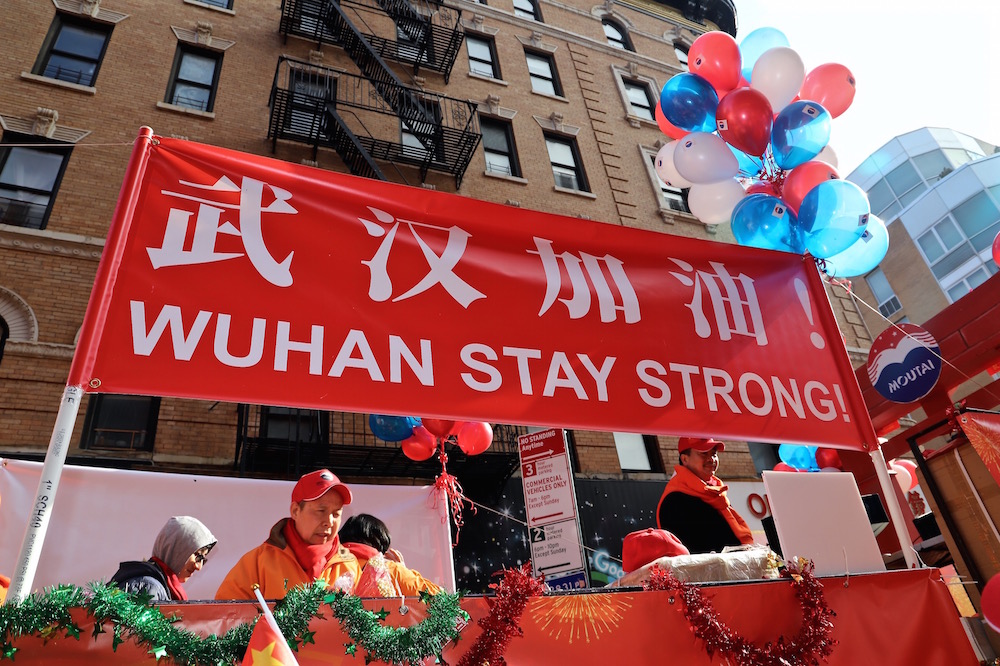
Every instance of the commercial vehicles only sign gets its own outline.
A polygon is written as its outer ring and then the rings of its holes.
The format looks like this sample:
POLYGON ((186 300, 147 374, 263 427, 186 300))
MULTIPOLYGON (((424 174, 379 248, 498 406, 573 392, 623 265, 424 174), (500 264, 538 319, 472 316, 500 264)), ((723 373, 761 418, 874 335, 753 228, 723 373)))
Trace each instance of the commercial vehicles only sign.
POLYGON ((518 441, 528 526, 533 527, 576 518, 576 507, 568 456, 562 430, 549 429, 542 431, 520 436, 518 441))
POLYGON ((586 579, 580 533, 577 516, 575 492, 563 430, 550 429, 521 436, 518 439, 527 520, 529 528, 534 575, 544 574, 547 580, 563 581, 567 586, 580 587, 586 579))

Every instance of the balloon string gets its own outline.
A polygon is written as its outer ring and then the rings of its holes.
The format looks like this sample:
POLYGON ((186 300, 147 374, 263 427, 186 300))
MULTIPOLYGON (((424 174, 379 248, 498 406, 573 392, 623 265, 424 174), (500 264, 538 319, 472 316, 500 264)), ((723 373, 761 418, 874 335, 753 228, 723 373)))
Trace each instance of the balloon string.
POLYGON ((442 473, 436 477, 434 485, 435 489, 444 492, 456 530, 455 542, 452 547, 457 546, 461 529, 464 523, 463 512, 463 503, 468 503, 474 515, 476 511, 476 505, 465 496, 462 486, 456 477, 448 472, 446 466, 448 456, 445 450, 445 438, 437 437, 438 456, 442 466, 442 473))

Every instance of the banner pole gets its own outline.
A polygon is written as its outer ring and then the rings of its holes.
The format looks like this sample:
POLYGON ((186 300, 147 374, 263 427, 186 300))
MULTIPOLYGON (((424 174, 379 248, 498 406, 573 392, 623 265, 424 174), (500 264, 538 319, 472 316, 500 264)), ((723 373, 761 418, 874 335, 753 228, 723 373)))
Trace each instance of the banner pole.
POLYGON ((23 600, 30 592, 48 525, 74 425, 78 414, 80 400, 83 394, 82 386, 65 386, 41 474, 35 500, 18 556, 16 568, 6 602, 23 600))
POLYGON ((906 529, 905 520, 895 492, 894 481, 890 478, 886 462, 881 448, 876 446, 869 453, 874 465, 889 511, 892 523, 899 541, 905 563, 908 569, 919 568, 915 553, 912 548, 912 542, 906 529))
POLYGON ((138 205, 143 175, 154 139, 152 129, 144 125, 135 140, 87 307, 78 341, 44 461, 34 504, 21 546, 7 601, 24 599, 30 593, 68 449, 86 383, 93 381, 90 376, 127 239, 133 215, 138 205))

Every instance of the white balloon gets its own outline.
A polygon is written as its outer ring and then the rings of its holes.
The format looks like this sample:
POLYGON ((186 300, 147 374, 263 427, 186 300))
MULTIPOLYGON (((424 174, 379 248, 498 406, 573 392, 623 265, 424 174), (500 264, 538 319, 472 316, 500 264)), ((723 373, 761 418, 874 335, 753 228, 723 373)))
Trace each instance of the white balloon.
POLYGON ((692 183, 681 176, 677 171, 674 162, 675 149, 679 141, 671 141, 660 148, 654 160, 654 169, 661 180, 668 185, 674 187, 681 189, 685 189, 691 187, 692 183))
POLYGON ((730 221, 733 209, 745 195, 743 187, 735 177, 714 183, 696 184, 691 187, 688 197, 688 204, 691 212, 705 224, 712 225, 730 221))
POLYGON ((817 160, 825 162, 836 168, 840 165, 838 165, 839 160, 833 148, 828 143, 814 160, 817 160))
POLYGON ((805 68, 802 60, 796 51, 788 47, 774 47, 761 54, 754 66, 752 73, 751 88, 756 89, 767 97, 775 114, 789 104, 799 92, 805 77, 805 68))
POLYGON ((713 183, 734 178, 739 172, 739 162, 722 138, 717 135, 703 132, 693 132, 678 141, 674 154, 674 165, 681 176, 692 183, 713 183))

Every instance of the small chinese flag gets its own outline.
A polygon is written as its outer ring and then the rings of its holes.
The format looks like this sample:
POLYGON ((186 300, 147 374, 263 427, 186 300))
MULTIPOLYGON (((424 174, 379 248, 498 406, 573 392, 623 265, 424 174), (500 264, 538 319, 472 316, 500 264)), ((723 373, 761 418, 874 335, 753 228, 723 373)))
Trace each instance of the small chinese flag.
POLYGON ((248 647, 242 662, 242 666, 298 666, 298 663, 278 627, 270 621, 269 617, 265 616, 260 618, 251 636, 248 647))

